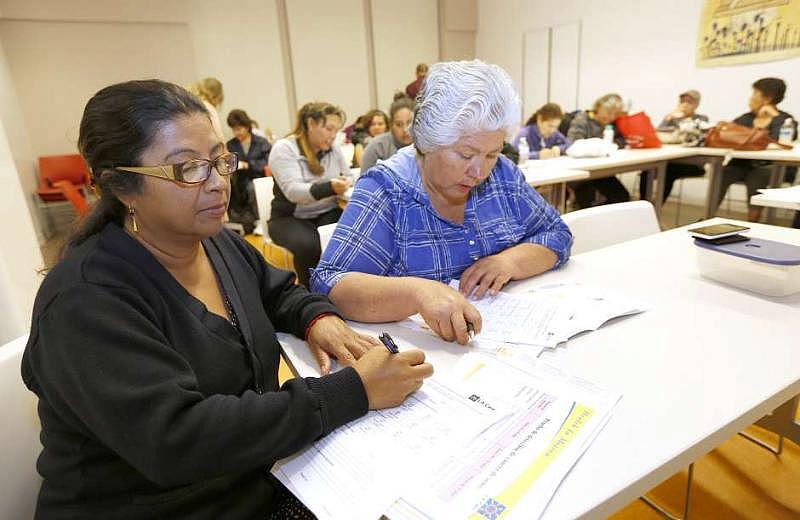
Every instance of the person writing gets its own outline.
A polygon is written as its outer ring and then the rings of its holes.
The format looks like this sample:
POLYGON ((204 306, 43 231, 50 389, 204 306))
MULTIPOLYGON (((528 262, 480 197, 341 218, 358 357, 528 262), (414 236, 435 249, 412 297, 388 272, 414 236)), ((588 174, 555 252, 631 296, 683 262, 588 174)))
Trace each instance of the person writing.
POLYGON ((293 274, 270 267, 253 247, 222 226, 229 195, 228 177, 237 169, 237 156, 225 149, 203 104, 181 87, 153 79, 116 84, 98 91, 87 103, 80 126, 79 149, 91 169, 100 198, 56 266, 47 275, 35 299, 30 337, 22 361, 22 378, 39 399, 43 449, 37 467, 43 478, 36 518, 314 518, 268 471, 271 465, 372 409, 399 405, 433 371, 420 350, 391 355, 375 340, 352 331, 327 299, 294 284, 293 274), (320 363, 322 377, 295 378, 278 387, 279 346, 275 331, 290 332, 304 338, 320 363), (329 374, 330 357, 335 357, 345 368, 329 374))
POLYGON ((498 293, 509 281, 525 279, 560 266, 568 259, 573 236, 557 212, 530 186, 517 166, 501 155, 504 140, 513 130, 518 119, 520 100, 507 73, 500 68, 477 60, 465 62, 448 62, 433 65, 419 95, 412 130, 414 146, 401 149, 389 159, 377 164, 358 180, 351 199, 312 278, 312 289, 328 295, 347 318, 364 322, 397 321, 419 312, 431 329, 446 341, 468 342, 468 322, 480 333, 481 315, 466 298, 498 293), (451 280, 460 280, 458 291, 447 285, 451 280))
POLYGON ((528 120, 525 125, 519 132, 512 143, 515 148, 519 147, 520 140, 524 137, 528 144, 530 152, 529 158, 534 160, 558 157, 565 154, 572 142, 563 135, 558 129, 563 119, 564 115, 559 105, 554 103, 547 103, 538 109, 528 120))
POLYGON ((284 247, 293 253, 295 270, 300 283, 307 287, 309 283, 309 270, 317 265, 322 251, 317 227, 337 222, 342 212, 338 205, 338 196, 344 193, 350 185, 348 164, 341 150, 334 142, 337 134, 346 119, 343 110, 329 103, 315 102, 306 104, 299 110, 295 127, 290 135, 274 144, 269 157, 269 164, 275 183, 271 217, 268 225, 269 235, 275 243, 284 247))

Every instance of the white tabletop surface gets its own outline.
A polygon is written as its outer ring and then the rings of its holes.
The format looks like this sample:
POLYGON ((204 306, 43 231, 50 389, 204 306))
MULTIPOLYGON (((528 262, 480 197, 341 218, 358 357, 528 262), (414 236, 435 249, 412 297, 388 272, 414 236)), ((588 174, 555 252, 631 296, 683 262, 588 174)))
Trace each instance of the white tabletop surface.
MULTIPOLYGON (((683 227, 636 240, 577 255, 561 269, 509 287, 508 292, 518 292, 541 283, 570 280, 617 291, 647 305, 649 311, 611 323, 592 333, 578 337, 542 358, 580 377, 619 391, 624 395, 611 420, 562 484, 543 517, 547 519, 606 516, 616 511, 752 423, 800 391, 800 347, 797 324, 800 319, 800 294, 784 298, 769 298, 701 278, 695 262, 695 246, 683 227)), ((424 349, 437 370, 446 370, 465 349, 394 324, 356 325, 363 332, 389 331, 401 347, 415 346, 424 349)), ((302 375, 317 375, 316 365, 301 340, 282 336, 282 342, 295 368, 302 375)), ((800 230, 743 222, 752 228, 751 235, 800 245, 800 230)))
POLYGON ((589 158, 575 158, 564 156, 551 159, 528 161, 525 166, 526 171, 535 171, 541 169, 574 169, 590 171, 627 166, 631 166, 633 170, 638 165, 659 161, 665 161, 673 159, 697 155, 697 149, 675 146, 669 147, 642 149, 623 149, 615 151, 610 156, 589 158))
POLYGON ((556 184, 573 181, 586 179, 590 177, 590 173, 585 170, 563 169, 556 168, 550 169, 522 169, 526 181, 534 187, 556 184))
POLYGON ((777 149, 769 149, 757 151, 739 151, 735 150, 731 151, 731 155, 733 158, 744 159, 753 159, 769 161, 775 161, 796 162, 800 163, 800 145, 796 148, 791 150, 777 149))

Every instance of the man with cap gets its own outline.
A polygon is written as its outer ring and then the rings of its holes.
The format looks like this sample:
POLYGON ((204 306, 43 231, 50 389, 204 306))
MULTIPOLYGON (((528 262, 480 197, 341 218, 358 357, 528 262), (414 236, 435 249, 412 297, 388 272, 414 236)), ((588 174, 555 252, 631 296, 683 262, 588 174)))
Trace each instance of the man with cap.
MULTIPOLYGON (((688 90, 680 94, 678 106, 667 115, 658 127, 659 131, 671 132, 679 129, 684 122, 691 121, 696 125, 702 122, 708 122, 708 117, 697 113, 696 111, 699 105, 701 97, 697 90, 688 90)), ((674 183, 679 178, 704 176, 704 169, 698 165, 671 163, 667 165, 663 202, 669 197, 674 183)), ((646 186, 646 177, 643 173, 640 179, 640 193, 643 194, 646 186)))
POLYGON ((696 90, 688 90, 680 94, 679 98, 679 102, 677 106, 671 113, 667 115, 659 126, 659 130, 672 130, 678 128, 681 122, 687 120, 708 122, 707 116, 696 113, 701 98, 700 93, 696 90))

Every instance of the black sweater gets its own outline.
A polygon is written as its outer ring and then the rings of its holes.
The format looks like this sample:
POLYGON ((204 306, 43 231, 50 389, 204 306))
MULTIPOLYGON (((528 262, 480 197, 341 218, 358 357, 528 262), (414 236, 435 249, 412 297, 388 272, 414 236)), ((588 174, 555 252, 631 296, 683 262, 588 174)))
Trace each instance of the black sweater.
POLYGON ((267 470, 277 460, 298 451, 343 424, 367 413, 367 398, 358 374, 351 368, 321 378, 291 379, 278 391, 277 374, 280 347, 274 331, 288 331, 301 337, 310 321, 320 313, 336 311, 326 298, 294 285, 292 274, 268 266, 251 246, 228 231, 203 242, 239 319, 242 333, 188 293, 144 247, 113 223, 75 249, 46 276, 35 301, 30 338, 22 362, 23 380, 38 396, 44 448, 37 465, 44 480, 38 501, 37 518, 265 518, 275 489, 267 470))

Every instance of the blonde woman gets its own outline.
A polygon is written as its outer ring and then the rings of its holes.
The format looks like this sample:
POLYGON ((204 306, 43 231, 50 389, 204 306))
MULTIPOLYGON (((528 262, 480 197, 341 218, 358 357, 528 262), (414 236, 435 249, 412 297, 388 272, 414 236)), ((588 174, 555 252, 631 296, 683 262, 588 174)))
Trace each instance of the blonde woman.
POLYGON ((325 102, 306 103, 299 111, 295 127, 291 134, 275 143, 269 157, 269 164, 275 183, 271 217, 269 223, 269 234, 274 242, 290 250, 294 256, 294 265, 299 281, 308 288, 309 270, 317 265, 321 252, 320 241, 317 227, 337 222, 341 214, 336 196, 343 194, 349 186, 349 180, 344 176, 349 174, 348 164, 339 147, 333 141, 347 118, 341 108, 325 102))
POLYGON ((200 98, 210 115, 213 128, 222 139, 223 136, 221 123, 220 121, 218 111, 222 104, 224 99, 224 94, 221 82, 217 78, 209 77, 201 80, 190 86, 188 90, 196 96, 200 98))

